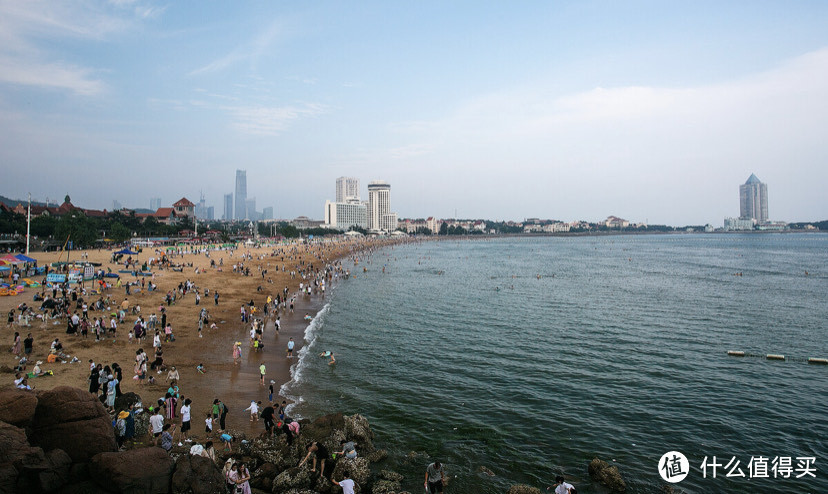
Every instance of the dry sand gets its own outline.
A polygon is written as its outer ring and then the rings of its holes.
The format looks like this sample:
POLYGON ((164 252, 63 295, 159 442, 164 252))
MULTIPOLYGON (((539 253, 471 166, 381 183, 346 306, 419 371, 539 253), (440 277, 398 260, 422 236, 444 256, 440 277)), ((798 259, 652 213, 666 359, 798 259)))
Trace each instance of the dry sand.
MULTIPOLYGON (((263 361, 267 367, 266 382, 274 381, 274 401, 282 401, 278 395, 280 386, 290 380, 290 367, 297 359, 287 359, 285 353, 288 338, 292 337, 296 343, 294 355, 301 349, 306 322, 303 318, 306 313, 314 315, 323 303, 323 295, 298 296, 294 313, 281 312, 282 330, 277 333, 269 320, 263 335, 264 349, 256 353, 249 345, 249 325, 243 326, 240 317, 240 307, 252 300, 260 310, 270 294, 273 298, 287 286, 291 296, 297 293, 302 277, 290 278, 290 271, 312 263, 315 269, 341 258, 343 270, 354 267, 349 258, 361 250, 378 248, 392 240, 345 240, 334 243, 306 245, 298 243, 257 248, 242 247, 231 251, 212 251, 209 258, 202 253, 190 253, 172 257, 172 262, 194 264, 178 272, 168 269, 153 269, 157 291, 126 296, 124 288, 111 288, 107 291, 117 305, 127 298, 131 306, 138 304, 145 319, 154 311, 161 321, 160 308, 168 291, 175 291, 179 283, 191 280, 202 293, 200 305, 195 305, 195 295, 190 293, 167 308, 167 321, 171 322, 176 341, 162 344, 165 364, 176 366, 182 376, 179 385, 182 395, 192 399, 192 438, 204 438, 204 418, 215 397, 223 400, 230 409, 227 420, 228 429, 258 435, 263 429, 262 422, 250 423, 250 413, 243 411, 253 399, 268 404, 268 387, 259 385, 259 366, 263 361), (202 306, 206 308, 217 329, 204 328, 202 338, 198 338, 197 321, 202 306), (251 276, 243 276, 232 272, 232 266, 243 254, 253 255, 244 265, 250 268, 251 276), (234 366, 232 356, 233 341, 242 341, 242 363, 234 366), (223 261, 222 271, 209 267, 211 259, 223 261), (195 368, 200 363, 204 364, 207 373, 199 374, 195 368), (219 305, 214 305, 213 294, 217 289, 220 294, 219 305), (210 297, 202 296, 205 288, 210 289, 210 297), (259 268, 268 270, 263 280, 259 268)), ((38 359, 43 361, 42 370, 54 370, 54 376, 31 378, 28 383, 37 389, 50 389, 63 384, 88 389, 89 360, 106 365, 118 362, 123 370, 122 392, 137 392, 147 406, 163 396, 168 386, 164 380, 166 373, 158 374, 148 368, 148 374, 156 377, 156 384, 142 386, 132 379, 136 350, 143 347, 152 363, 154 352, 151 335, 140 344, 128 341, 127 335, 136 318, 130 314, 119 327, 115 343, 110 337, 97 343, 91 331, 88 338, 66 334, 66 319, 45 322, 34 320, 30 327, 6 326, 6 316, 9 310, 24 302, 38 309, 41 302, 33 302, 33 295, 41 288, 28 288, 21 295, 0 297, 5 352, 0 352, 0 365, 13 368, 17 361, 10 352, 15 331, 20 332, 22 340, 30 331, 35 339, 28 371, 38 359), (63 344, 65 353, 78 358, 79 363, 46 363, 51 343, 58 336, 63 344)), ((112 251, 106 250, 71 251, 70 260, 79 260, 83 251, 88 254, 88 259, 116 272, 125 267, 110 262, 112 251)), ((68 258, 65 253, 31 253, 40 266, 68 258)), ((142 262, 158 255, 154 249, 146 248, 135 257, 142 262)), ((1 387, 13 386, 14 374, 5 373, 1 387)), ((110 311, 98 312, 89 310, 89 319, 105 315, 108 321, 110 311)), ((130 274, 121 274, 122 283, 136 279, 130 274)), ((97 296, 86 296, 89 302, 97 300, 97 296)))

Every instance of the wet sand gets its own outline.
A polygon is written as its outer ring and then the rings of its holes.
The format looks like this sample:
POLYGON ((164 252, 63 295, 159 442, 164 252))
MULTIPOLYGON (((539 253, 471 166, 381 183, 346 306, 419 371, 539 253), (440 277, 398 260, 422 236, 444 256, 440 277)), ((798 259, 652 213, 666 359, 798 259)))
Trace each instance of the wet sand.
MULTIPOLYGON (((227 419, 228 430, 249 435, 263 432, 262 422, 250 424, 249 413, 243 410, 254 400, 268 404, 268 384, 274 380, 274 401, 281 402, 279 388, 290 379, 290 366, 297 362, 308 321, 303 320, 306 312, 313 316, 324 304, 323 295, 297 296, 295 311, 281 311, 281 331, 277 334, 270 319, 263 333, 264 349, 256 353, 250 346, 249 326, 241 323, 240 307, 251 300, 260 309, 270 294, 273 298, 287 286, 290 296, 296 295, 302 277, 290 278, 290 271, 305 268, 311 263, 316 270, 341 258, 343 269, 354 268, 350 259, 364 249, 376 249, 388 244, 391 240, 344 241, 309 246, 297 243, 256 248, 244 247, 231 251, 212 251, 209 258, 202 253, 187 253, 170 258, 173 263, 193 263, 181 271, 153 268, 158 291, 125 295, 125 288, 111 288, 107 290, 113 301, 112 310, 127 297, 130 305, 139 304, 145 320, 154 311, 161 321, 160 306, 165 305, 177 341, 162 344, 165 364, 176 366, 181 376, 179 385, 182 396, 192 399, 192 438, 204 439, 204 418, 215 397, 223 400, 230 410, 227 419), (167 308, 163 301, 166 294, 189 278, 202 293, 201 305, 195 305, 195 297, 191 292, 167 308), (202 339, 197 336, 198 315, 202 307, 206 307, 217 329, 204 328, 202 339), (232 263, 240 261, 241 254, 250 254, 254 258, 243 263, 250 268, 251 277, 232 273, 232 263), (233 364, 232 347, 234 341, 242 341, 242 359, 239 365, 233 364), (286 359, 285 350, 289 337, 295 340, 294 359, 286 359), (259 384, 259 366, 263 361, 267 367, 265 387, 259 384), (222 271, 209 267, 210 259, 223 259, 222 271), (208 372, 200 375, 195 368, 201 362, 208 372), (212 296, 216 289, 221 296, 216 306, 212 296), (205 288, 210 289, 210 297, 202 295, 205 288), (267 270, 264 280, 258 268, 267 270)), ((141 343, 128 341, 127 335, 137 317, 128 313, 123 325, 119 325, 115 342, 109 337, 96 343, 93 332, 85 339, 78 335, 66 334, 66 319, 46 322, 33 320, 30 327, 19 327, 16 321, 10 328, 5 322, 8 311, 24 302, 38 311, 41 302, 33 302, 32 295, 42 289, 31 287, 21 295, 0 297, 0 312, 3 316, 1 338, 7 346, 0 356, 2 387, 11 387, 15 375, 7 370, 14 367, 16 360, 9 351, 15 330, 21 333, 21 340, 30 331, 35 341, 28 371, 38 359, 43 361, 42 370, 54 370, 54 376, 33 378, 28 383, 37 389, 50 389, 63 384, 88 389, 89 359, 108 366, 117 361, 123 369, 122 392, 137 392, 148 406, 163 397, 167 387, 166 374, 147 370, 158 381, 153 385, 140 385, 132 379, 136 350, 142 347, 153 362, 152 334, 141 343), (79 358, 79 363, 45 363, 51 342, 56 336, 64 344, 64 353, 79 358)), ((80 260, 82 252, 87 252, 89 261, 102 263, 102 268, 116 272, 125 267, 110 263, 111 251, 71 251, 69 260, 80 260)), ((40 266, 68 258, 65 253, 31 253, 40 266)), ((143 262, 160 254, 146 247, 142 253, 131 257, 143 262)), ((111 310, 97 312, 89 310, 89 318, 105 316, 108 321, 111 310)), ((334 285, 348 282, 341 279, 329 281, 328 292, 334 285)), ((128 274, 121 274, 122 281, 141 279, 128 274)), ((97 295, 86 295, 87 302, 97 300, 97 295)), ((31 278, 39 282, 44 275, 31 278)))

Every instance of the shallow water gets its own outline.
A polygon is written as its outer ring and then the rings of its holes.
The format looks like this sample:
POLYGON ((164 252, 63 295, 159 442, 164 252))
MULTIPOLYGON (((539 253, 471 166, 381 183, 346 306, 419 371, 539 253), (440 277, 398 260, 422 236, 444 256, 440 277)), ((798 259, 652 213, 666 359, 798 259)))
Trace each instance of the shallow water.
POLYGON ((672 235, 532 238, 433 242, 387 249, 351 270, 358 276, 343 282, 327 296, 328 307, 316 317, 304 360, 294 370, 300 376, 282 390, 302 399, 293 412, 307 417, 337 411, 367 415, 377 435, 377 445, 390 451, 387 466, 406 475, 404 488, 418 493, 426 463, 439 457, 452 477, 450 492, 505 492, 512 483, 548 486, 556 474, 565 473, 582 492, 603 492, 587 477, 586 466, 596 456, 618 465, 633 492, 656 492, 664 484, 656 467, 661 454, 678 449, 690 459, 691 472, 679 486, 689 492, 828 492, 824 401, 828 385, 828 367, 799 362, 727 357, 728 350, 799 357, 828 357, 828 234, 773 234, 765 235, 672 235), (751 455, 801 457, 816 456, 816 478, 784 479, 726 478, 721 469, 716 479, 702 478, 700 466, 705 455, 727 462, 735 455, 746 474, 751 455), (331 367, 316 354, 327 349, 336 353, 337 364, 331 367), (480 466, 492 470, 494 478, 480 472, 480 466))

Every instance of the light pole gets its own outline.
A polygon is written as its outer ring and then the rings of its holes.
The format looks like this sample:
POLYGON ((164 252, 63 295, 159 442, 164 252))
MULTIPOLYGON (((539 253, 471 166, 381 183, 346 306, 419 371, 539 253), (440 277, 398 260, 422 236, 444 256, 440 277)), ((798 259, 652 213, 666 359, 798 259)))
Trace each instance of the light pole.
POLYGON ((28 195, 28 206, 27 223, 26 246, 26 256, 28 256, 30 251, 30 233, 31 211, 31 192, 28 195))

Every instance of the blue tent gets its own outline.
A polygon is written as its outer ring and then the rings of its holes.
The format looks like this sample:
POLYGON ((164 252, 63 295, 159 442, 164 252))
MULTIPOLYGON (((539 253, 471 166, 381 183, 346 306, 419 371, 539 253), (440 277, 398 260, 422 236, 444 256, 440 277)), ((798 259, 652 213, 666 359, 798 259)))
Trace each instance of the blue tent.
POLYGON ((128 249, 123 249, 123 250, 115 252, 115 254, 119 254, 134 255, 139 253, 132 251, 128 249))
POLYGON ((35 261, 37 260, 22 254, 17 254, 19 255, 14 256, 21 261, 27 263, 34 263, 38 261, 35 261))

